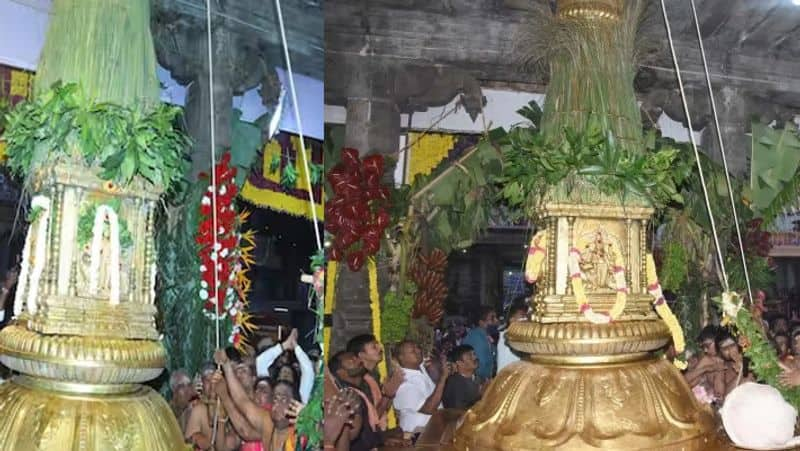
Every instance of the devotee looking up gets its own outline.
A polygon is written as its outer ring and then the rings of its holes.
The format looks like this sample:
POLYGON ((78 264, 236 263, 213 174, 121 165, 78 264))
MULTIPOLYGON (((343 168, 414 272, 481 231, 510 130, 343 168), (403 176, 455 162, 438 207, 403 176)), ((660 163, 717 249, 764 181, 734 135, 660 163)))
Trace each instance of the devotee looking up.
POLYGON ((684 375, 689 386, 693 388, 702 387, 705 392, 709 394, 712 399, 717 400, 723 400, 725 393, 725 385, 723 372, 726 367, 724 362, 718 355, 716 344, 716 338, 718 331, 714 326, 708 326, 702 330, 698 339, 702 353, 697 360, 696 365, 688 367, 684 375))
MULTIPOLYGON (((259 377, 266 377, 270 375, 270 368, 276 360, 285 352, 293 352, 297 359, 300 366, 300 380, 299 387, 300 401, 305 404, 309 401, 313 387, 315 372, 311 361, 297 342, 298 333, 297 329, 292 329, 291 333, 284 342, 274 345, 266 350, 256 357, 256 372, 259 377)), ((296 378, 294 374, 286 374, 292 371, 290 367, 283 371, 284 365, 278 371, 276 380, 284 379, 296 384, 296 378)))
POLYGON ((254 400, 256 404, 266 410, 270 411, 272 407, 273 393, 272 387, 269 378, 259 378, 256 382, 254 393, 254 400))
POLYGON ((779 358, 781 362, 786 362, 791 357, 789 345, 790 345, 788 336, 784 333, 775 333, 774 335, 773 342, 779 358))
MULTIPOLYGON (((349 391, 356 395, 358 400, 358 406, 353 406, 355 412, 351 423, 345 428, 338 441, 347 441, 351 451, 370 451, 383 445, 383 438, 379 425, 380 421, 378 413, 365 393, 369 390, 364 380, 364 375, 367 371, 362 362, 354 353, 346 351, 340 351, 331 358, 328 363, 328 371, 333 379, 332 384, 336 387, 334 392, 343 391, 349 391)), ((344 444, 337 443, 337 449, 347 449, 344 444)))
POLYGON ((793 329, 791 336, 791 350, 792 354, 796 359, 800 358, 800 327, 793 329))
POLYGON ((494 355, 494 345, 491 336, 497 332, 498 321, 497 314, 493 308, 484 306, 480 310, 477 319, 477 325, 470 330, 464 338, 461 344, 470 345, 474 350, 479 360, 479 366, 476 374, 482 378, 487 380, 491 378, 493 374, 493 368, 495 360, 494 355))
POLYGON ((193 450, 202 450, 231 451, 238 448, 240 441, 236 433, 232 430, 225 427, 227 420, 227 415, 214 394, 213 378, 216 368, 213 364, 207 363, 201 368, 202 390, 201 402, 195 403, 191 409, 184 434, 186 441, 193 446, 193 450), (213 427, 216 418, 217 424, 217 434, 214 438, 213 427))
POLYGON ((387 425, 387 414, 398 388, 403 381, 403 372, 395 371, 382 387, 377 368, 378 364, 384 359, 383 347, 372 334, 364 334, 355 337, 348 341, 346 350, 356 355, 362 362, 367 372, 364 376, 364 380, 370 390, 366 393, 378 412, 381 429, 386 431, 387 425))
POLYGON ((290 426, 304 405, 296 401, 293 386, 287 382, 277 382, 273 388, 273 399, 271 412, 257 405, 244 386, 238 376, 237 368, 224 350, 218 350, 215 354, 215 360, 222 368, 224 372, 215 372, 212 378, 214 388, 227 412, 234 430, 244 442, 241 451, 259 450, 294 451, 293 430, 290 426), (261 447, 255 447, 256 442, 261 447))
POLYGON ((497 347, 497 370, 498 374, 506 365, 516 362, 521 359, 514 350, 509 347, 506 341, 506 336, 508 329, 513 322, 526 320, 527 310, 528 310, 523 298, 522 300, 512 303, 508 313, 508 318, 505 329, 500 332, 497 347))
POLYGON ((717 340, 717 348, 725 364, 725 370, 723 370, 723 378, 725 386, 725 397, 735 388, 743 383, 753 381, 749 371, 748 362, 742 354, 739 345, 735 340, 733 336, 727 332, 721 332, 717 340))
POLYGON ((404 432, 411 433, 421 432, 427 424, 432 414, 440 407, 446 381, 450 373, 450 365, 443 364, 442 374, 437 383, 432 380, 423 365, 422 350, 414 341, 406 340, 399 344, 397 351, 397 359, 401 367, 404 379, 397 391, 393 404, 399 418, 400 427, 404 432))
POLYGON ((444 408, 462 409, 465 410, 471 407, 481 398, 485 381, 474 374, 478 366, 478 360, 473 349, 468 345, 460 345, 450 352, 450 361, 454 371, 447 379, 442 396, 442 403, 444 408))
POLYGON ((170 375, 169 384, 171 393, 170 406, 175 416, 178 421, 182 431, 185 431, 189 416, 191 403, 197 399, 198 395, 188 374, 185 370, 180 369, 175 371, 170 375))

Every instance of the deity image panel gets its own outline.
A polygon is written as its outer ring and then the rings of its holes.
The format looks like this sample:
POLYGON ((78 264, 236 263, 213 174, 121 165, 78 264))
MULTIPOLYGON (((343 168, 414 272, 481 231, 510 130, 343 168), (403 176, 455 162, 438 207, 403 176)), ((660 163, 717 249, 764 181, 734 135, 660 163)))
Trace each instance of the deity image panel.
POLYGON ((623 244, 626 240, 626 231, 617 223, 606 223, 598 221, 586 220, 577 223, 574 234, 574 245, 579 251, 581 256, 580 267, 583 274, 583 282, 587 291, 603 292, 607 291, 614 292, 617 288, 613 270, 619 259, 624 267, 627 259, 626 248, 623 244))
POLYGON ((130 276, 134 261, 134 237, 139 225, 135 207, 126 199, 111 198, 106 196, 86 194, 83 199, 77 212, 78 216, 76 238, 78 246, 76 268, 78 296, 109 299, 112 287, 113 265, 118 265, 119 273, 119 291, 121 300, 130 300, 130 276), (117 215, 117 225, 112 229, 109 207, 117 215), (112 239, 112 234, 117 236, 116 240, 112 239), (96 276, 96 284, 91 282, 96 276), (119 257, 112 257, 115 252, 119 257))

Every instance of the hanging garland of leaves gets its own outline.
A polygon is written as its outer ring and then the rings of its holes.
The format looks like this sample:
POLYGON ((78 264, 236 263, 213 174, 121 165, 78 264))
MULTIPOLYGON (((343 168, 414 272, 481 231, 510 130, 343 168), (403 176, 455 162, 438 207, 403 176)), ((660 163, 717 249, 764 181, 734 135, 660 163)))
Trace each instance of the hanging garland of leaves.
MULTIPOLYGON (((292 189, 296 188, 298 176, 298 172, 293 161, 290 158, 284 166, 280 176, 280 183, 284 189, 292 189)), ((322 180, 322 176, 324 173, 324 165, 311 162, 309 162, 309 167, 310 171, 309 176, 312 185, 318 185, 322 180)), ((281 165, 283 157, 280 155, 273 155, 273 156, 270 162, 270 173, 275 173, 281 170, 281 165)))
POLYGON ((187 136, 173 126, 181 113, 181 108, 161 104, 151 111, 143 114, 140 110, 111 104, 95 104, 84 93, 78 84, 57 84, 32 100, 19 103, 7 117, 8 122, 3 136, 7 143, 7 165, 14 174, 21 176, 34 172, 49 162, 70 160, 91 167, 101 168, 100 179, 111 180, 124 186, 130 183, 134 177, 139 177, 156 187, 170 190, 183 180, 187 162, 184 153, 190 142, 187 136))
POLYGON ((785 387, 780 381, 779 377, 782 372, 777 353, 773 345, 765 338, 765 334, 760 323, 754 316, 752 312, 742 306, 742 298, 734 293, 730 296, 724 295, 713 299, 722 311, 725 317, 724 321, 734 328, 740 337, 744 338, 743 342, 744 353, 750 360, 750 368, 760 380, 777 389, 788 403, 796 408, 800 408, 800 387, 785 387))

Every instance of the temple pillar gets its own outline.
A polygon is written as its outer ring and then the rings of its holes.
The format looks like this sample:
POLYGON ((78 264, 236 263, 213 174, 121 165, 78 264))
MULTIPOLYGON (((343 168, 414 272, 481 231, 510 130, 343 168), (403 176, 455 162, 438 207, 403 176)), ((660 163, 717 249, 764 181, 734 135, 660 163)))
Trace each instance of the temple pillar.
MULTIPOLYGON (((337 59, 336 65, 328 64, 325 87, 326 104, 346 106, 345 146, 357 149, 362 156, 377 153, 392 157, 387 163, 384 183, 391 183, 394 161, 399 150, 402 129, 401 114, 408 114, 447 104, 460 94, 465 108, 474 120, 483 104, 483 98, 478 81, 462 70, 451 67, 414 62, 398 62, 367 55, 348 55, 337 59)), ((351 272, 341 261, 336 281, 335 307, 332 319, 331 353, 343 350, 348 338, 373 331, 366 264, 359 272, 351 272)), ((387 272, 378 269, 378 286, 381 297, 389 287, 387 272)), ((377 261, 378 267, 382 268, 382 261, 377 261)))

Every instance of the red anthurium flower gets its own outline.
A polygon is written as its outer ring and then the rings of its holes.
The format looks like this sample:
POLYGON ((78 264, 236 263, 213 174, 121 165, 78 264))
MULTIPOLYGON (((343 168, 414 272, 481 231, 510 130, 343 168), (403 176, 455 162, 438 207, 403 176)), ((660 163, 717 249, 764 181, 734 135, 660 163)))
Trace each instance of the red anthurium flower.
POLYGON ((342 152, 342 162, 348 169, 360 167, 360 162, 358 150, 350 148, 345 148, 342 152))
POLYGON ((363 251, 355 251, 351 253, 347 256, 347 263, 348 267, 351 271, 355 272, 359 271, 362 267, 365 261, 365 257, 363 251))
POLYGON ((383 174, 384 166, 384 160, 382 155, 378 154, 374 154, 366 157, 362 160, 364 172, 365 174, 374 175, 378 176, 378 179, 383 174))

